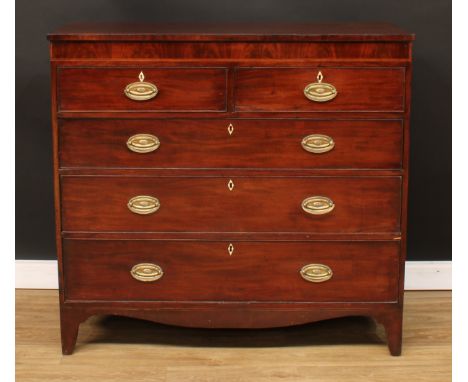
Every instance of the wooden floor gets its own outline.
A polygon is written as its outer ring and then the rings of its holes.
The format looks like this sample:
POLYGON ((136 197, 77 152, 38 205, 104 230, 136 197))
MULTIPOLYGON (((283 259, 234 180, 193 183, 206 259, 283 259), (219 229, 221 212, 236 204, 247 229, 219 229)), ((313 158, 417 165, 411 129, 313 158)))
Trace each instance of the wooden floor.
POLYGON ((451 380, 451 292, 406 292, 403 351, 402 357, 391 357, 385 344, 383 329, 368 318, 344 318, 289 328, 261 330, 208 330, 179 328, 119 317, 93 317, 81 325, 76 350, 73 356, 62 356, 60 350, 58 300, 57 291, 16 290, 16 382, 35 381, 110 381, 114 382, 161 381, 253 381, 257 382, 294 381, 340 382, 347 381, 433 381, 442 382, 451 380))

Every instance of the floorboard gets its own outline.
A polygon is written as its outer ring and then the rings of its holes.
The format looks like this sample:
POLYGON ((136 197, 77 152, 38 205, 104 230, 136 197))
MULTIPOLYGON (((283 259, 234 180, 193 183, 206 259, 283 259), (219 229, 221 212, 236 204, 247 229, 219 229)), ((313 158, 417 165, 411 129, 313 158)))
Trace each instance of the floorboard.
POLYGON ((171 327, 128 318, 104 316, 91 318, 81 325, 76 350, 72 356, 62 356, 60 346, 58 293, 50 290, 16 290, 16 382, 109 381, 115 382, 162 381, 220 381, 224 382, 239 381, 271 382, 282 381, 318 381, 322 382, 353 381, 435 381, 440 382, 451 381, 451 291, 436 291, 406 292, 405 301, 403 352, 402 357, 391 357, 386 346, 383 328, 367 318, 355 317, 337 319, 289 328, 257 330, 208 330, 171 327))

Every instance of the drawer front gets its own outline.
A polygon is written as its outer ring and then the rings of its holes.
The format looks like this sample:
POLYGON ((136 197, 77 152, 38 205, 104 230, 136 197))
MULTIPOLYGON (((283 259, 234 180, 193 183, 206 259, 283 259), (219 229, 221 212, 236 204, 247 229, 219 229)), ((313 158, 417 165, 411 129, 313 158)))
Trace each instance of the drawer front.
POLYGON ((146 241, 64 240, 63 245, 66 300, 123 300, 188 301, 308 301, 321 302, 364 301, 397 301, 398 281, 398 265, 400 245, 396 242, 236 242, 146 241), (308 265, 303 276, 300 270, 308 265), (228 250, 230 244, 233 249, 230 255, 228 250))
POLYGON ((226 70, 222 68, 59 68, 58 73, 58 103, 59 111, 155 111, 178 112, 187 111, 207 111, 220 112, 226 110, 226 70), (140 95, 138 92, 140 80, 139 73, 143 73, 145 86, 140 95), (140 98, 153 98, 136 100, 128 97, 133 94, 140 98), (131 83, 133 87, 125 94, 125 90, 131 83), (147 92, 147 88, 152 85, 156 88, 147 92))
POLYGON ((61 120, 59 125, 60 137, 60 166, 65 167, 197 168, 331 168, 396 169, 401 168, 402 154, 402 122, 398 120, 257 120, 95 120, 61 120))
POLYGON ((361 112, 369 111, 374 112, 400 112, 404 110, 404 85, 405 77, 403 68, 312 68, 253 68, 237 69, 236 74, 236 90, 235 107, 236 111, 245 112, 326 112, 352 111, 361 112), (320 101, 308 99, 303 92, 309 83, 320 90, 313 91, 320 101), (328 97, 321 97, 320 92, 335 98, 325 101, 328 97), (320 84, 317 78, 319 70, 323 77, 320 84), (330 85, 334 88, 335 93, 331 94, 330 85))
POLYGON ((401 177, 235 177, 231 179, 222 177, 154 177, 82 176, 61 176, 62 204, 62 227, 63 231, 104 232, 282 232, 333 233, 395 233, 400 231, 401 177), (132 198, 147 195, 151 198, 132 198), (318 196, 326 198, 309 199, 318 196))

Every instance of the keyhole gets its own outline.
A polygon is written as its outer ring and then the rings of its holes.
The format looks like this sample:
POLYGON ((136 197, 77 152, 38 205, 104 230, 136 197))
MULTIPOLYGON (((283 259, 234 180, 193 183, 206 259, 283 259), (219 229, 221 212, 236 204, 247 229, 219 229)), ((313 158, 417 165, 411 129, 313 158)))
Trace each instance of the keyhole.
POLYGON ((228 188, 231 192, 234 188, 234 182, 230 179, 228 183, 228 188))
POLYGON ((228 246, 228 252, 231 257, 234 251, 234 247, 232 243, 231 242, 228 246))
POLYGON ((323 79, 323 75, 321 71, 319 71, 317 75, 317 79, 318 83, 321 83, 323 79))
POLYGON ((231 122, 228 126, 227 130, 228 130, 229 135, 232 135, 234 130, 234 128, 231 122))

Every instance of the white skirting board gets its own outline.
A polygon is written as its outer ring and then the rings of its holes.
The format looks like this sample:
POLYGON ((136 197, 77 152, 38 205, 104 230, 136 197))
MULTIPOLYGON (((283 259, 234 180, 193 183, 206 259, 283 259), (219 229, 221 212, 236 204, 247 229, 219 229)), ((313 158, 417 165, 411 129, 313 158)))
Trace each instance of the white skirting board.
MULTIPOLYGON (((406 261, 405 290, 452 290, 452 261, 406 261)), ((27 289, 58 289, 57 260, 16 260, 16 275, 15 284, 16 288, 27 289)))

